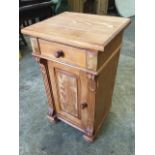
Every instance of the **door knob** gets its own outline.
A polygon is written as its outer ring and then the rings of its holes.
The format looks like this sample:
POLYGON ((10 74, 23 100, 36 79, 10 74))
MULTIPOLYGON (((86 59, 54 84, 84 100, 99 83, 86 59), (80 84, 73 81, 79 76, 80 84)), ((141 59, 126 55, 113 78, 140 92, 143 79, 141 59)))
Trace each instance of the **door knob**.
POLYGON ((64 56, 64 55, 63 51, 59 50, 61 51, 56 51, 54 54, 56 58, 59 58, 64 56))
POLYGON ((83 102, 81 105, 82 110, 83 109, 87 107, 88 106, 86 102, 83 102))

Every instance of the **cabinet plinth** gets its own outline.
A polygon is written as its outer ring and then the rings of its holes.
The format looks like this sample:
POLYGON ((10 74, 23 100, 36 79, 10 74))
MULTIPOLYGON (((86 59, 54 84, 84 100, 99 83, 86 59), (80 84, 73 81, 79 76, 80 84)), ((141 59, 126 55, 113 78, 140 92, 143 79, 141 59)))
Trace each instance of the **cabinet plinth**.
POLYGON ((103 16, 66 12, 25 28, 21 31, 24 33, 31 36, 31 40, 33 52, 33 55, 36 59, 40 67, 43 77, 46 92, 48 101, 48 117, 51 122, 56 122, 57 120, 61 120, 70 125, 78 129, 84 133, 84 139, 90 142, 93 141, 110 110, 118 62, 122 43, 123 31, 130 22, 130 20, 126 18, 103 16))

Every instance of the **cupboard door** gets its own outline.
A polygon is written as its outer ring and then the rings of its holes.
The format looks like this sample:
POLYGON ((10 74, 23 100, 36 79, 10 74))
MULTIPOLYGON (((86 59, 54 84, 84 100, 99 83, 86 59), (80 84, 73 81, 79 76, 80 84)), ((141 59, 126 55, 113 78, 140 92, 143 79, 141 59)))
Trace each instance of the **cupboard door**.
POLYGON ((72 69, 71 67, 65 66, 61 64, 55 63, 57 62, 48 61, 48 65, 51 81, 52 81, 54 98, 55 102, 56 109, 58 117, 59 117, 68 121, 76 125, 82 126, 81 119, 81 112, 80 108, 81 98, 81 90, 80 71, 78 70, 72 69))

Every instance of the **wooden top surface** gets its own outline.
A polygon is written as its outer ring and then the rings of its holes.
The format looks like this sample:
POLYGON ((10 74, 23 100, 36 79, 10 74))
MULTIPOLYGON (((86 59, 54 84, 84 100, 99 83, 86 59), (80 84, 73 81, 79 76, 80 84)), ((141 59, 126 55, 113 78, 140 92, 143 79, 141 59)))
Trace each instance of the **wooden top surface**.
POLYGON ((35 37, 40 38, 47 40, 65 44, 77 47, 89 49, 96 50, 104 51, 104 47, 122 30, 130 23, 130 19, 128 18, 117 17, 111 16, 95 15, 79 13, 65 12, 58 15, 32 25, 22 29, 22 33, 35 37))

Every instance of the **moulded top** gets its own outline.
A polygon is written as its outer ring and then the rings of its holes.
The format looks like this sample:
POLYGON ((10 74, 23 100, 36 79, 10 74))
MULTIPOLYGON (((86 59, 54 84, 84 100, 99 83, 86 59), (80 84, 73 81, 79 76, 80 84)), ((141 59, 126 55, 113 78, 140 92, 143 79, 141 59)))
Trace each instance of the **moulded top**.
POLYGON ((129 18, 117 17, 113 16, 97 15, 87 14, 81 13, 65 12, 37 23, 22 29, 22 33, 35 37, 64 44, 81 48, 89 49, 94 50, 104 51, 104 47, 121 31, 130 23, 130 19, 129 18))

